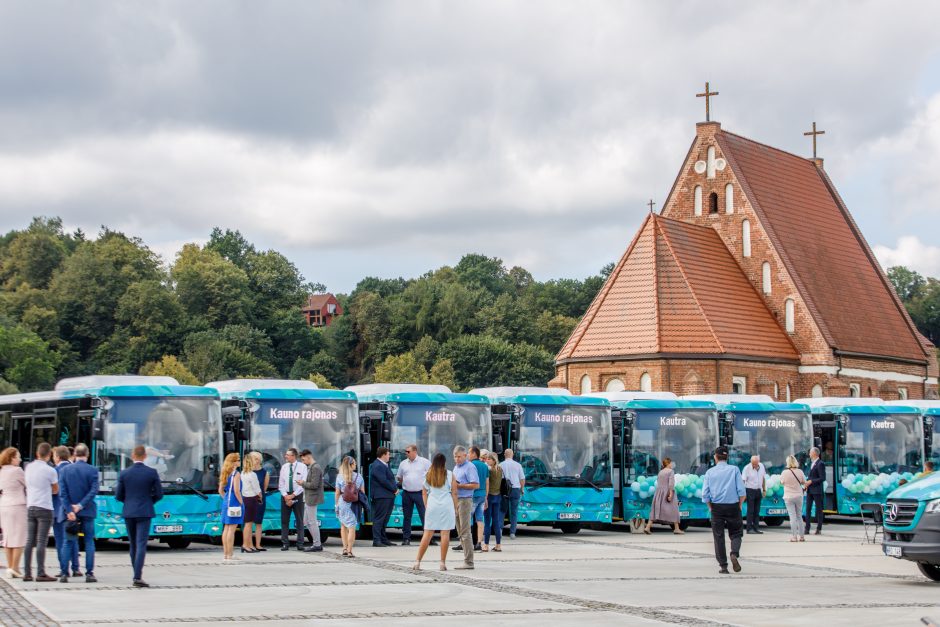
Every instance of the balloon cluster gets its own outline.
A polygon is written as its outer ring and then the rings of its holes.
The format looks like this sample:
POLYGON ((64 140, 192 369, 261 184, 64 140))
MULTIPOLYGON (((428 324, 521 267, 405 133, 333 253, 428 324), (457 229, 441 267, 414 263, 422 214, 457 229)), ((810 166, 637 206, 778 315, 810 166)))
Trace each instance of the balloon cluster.
POLYGON ((776 497, 780 497, 783 495, 784 487, 782 483, 780 473, 766 476, 766 498, 776 497))
MULTIPOLYGON (((690 474, 677 474, 675 477, 675 491, 681 499, 702 498, 702 489, 703 477, 698 475, 690 474)), ((656 490, 657 482, 657 477, 649 477, 641 475, 636 480, 631 483, 631 489, 639 499, 648 499, 652 497, 656 490)))
POLYGON ((902 473, 894 472, 889 474, 885 473, 876 474, 872 473, 866 474, 849 474, 844 477, 841 484, 846 490, 853 494, 877 495, 881 496, 886 495, 898 487, 901 480, 911 481, 914 477, 913 473, 907 472, 902 473))

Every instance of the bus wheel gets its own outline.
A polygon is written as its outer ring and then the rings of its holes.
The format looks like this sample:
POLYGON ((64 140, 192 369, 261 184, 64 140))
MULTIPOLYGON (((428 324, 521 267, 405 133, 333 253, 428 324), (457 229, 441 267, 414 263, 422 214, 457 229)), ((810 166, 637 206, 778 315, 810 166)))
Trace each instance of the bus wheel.
POLYGON ((940 565, 918 562, 917 565, 922 574, 933 581, 940 582, 940 565))
POLYGON ((188 547, 191 543, 191 539, 182 537, 171 537, 166 539, 167 546, 172 549, 184 549, 188 547))
POLYGON ((784 518, 766 518, 762 521, 769 527, 777 527, 781 526, 784 522, 784 518))
POLYGON ((690 524, 690 521, 686 520, 680 520, 679 525, 680 530, 684 531, 689 528, 690 524))
POLYGON ((576 534, 580 532, 581 528, 580 523, 560 523, 559 527, 564 534, 576 534))

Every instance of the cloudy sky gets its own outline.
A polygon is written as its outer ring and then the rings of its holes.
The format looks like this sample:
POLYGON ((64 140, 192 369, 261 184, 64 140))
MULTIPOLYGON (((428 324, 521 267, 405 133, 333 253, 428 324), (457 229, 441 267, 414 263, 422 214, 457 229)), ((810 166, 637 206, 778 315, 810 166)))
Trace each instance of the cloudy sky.
POLYGON ((308 279, 326 283, 332 291, 349 291, 361 276, 414 276, 475 251, 529 268, 538 278, 587 276, 620 255, 645 214, 650 197, 661 206, 703 114, 703 102, 693 96, 707 79, 719 92, 712 114, 728 130, 804 155, 811 149, 803 133, 814 119, 828 133, 819 140, 826 167, 883 263, 901 263, 940 277, 940 3, 830 2, 440 2, 0 2, 0 229, 22 228, 33 215, 61 216, 69 227, 96 233, 101 224, 141 237, 169 262, 186 241, 205 241, 213 225, 240 230, 260 247, 278 249, 294 260, 308 279))

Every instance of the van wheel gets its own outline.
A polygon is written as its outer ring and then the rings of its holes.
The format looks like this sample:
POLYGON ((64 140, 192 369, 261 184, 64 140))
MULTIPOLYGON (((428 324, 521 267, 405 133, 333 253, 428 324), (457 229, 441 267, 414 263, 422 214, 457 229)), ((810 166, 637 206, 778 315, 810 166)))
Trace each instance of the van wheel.
POLYGON ((564 534, 576 534, 580 532, 581 528, 581 523, 560 523, 559 527, 564 534))
POLYGON ((178 537, 171 537, 166 540, 167 545, 172 549, 184 549, 188 547, 191 543, 191 539, 178 537))
POLYGON ((919 562, 917 565, 922 574, 933 581, 940 582, 940 565, 919 562))
POLYGON ((763 521, 768 527, 780 527, 784 522, 784 518, 764 518, 763 521))
POLYGON ((679 525, 680 530, 684 531, 688 529, 690 526, 690 521, 686 520, 680 520, 679 525))

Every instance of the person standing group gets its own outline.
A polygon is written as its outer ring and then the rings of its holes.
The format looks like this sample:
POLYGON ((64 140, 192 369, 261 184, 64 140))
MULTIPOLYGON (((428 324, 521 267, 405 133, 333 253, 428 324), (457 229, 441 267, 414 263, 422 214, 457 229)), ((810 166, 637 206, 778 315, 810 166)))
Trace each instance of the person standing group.
POLYGON ((365 500, 364 483, 361 475, 356 471, 357 463, 352 457, 347 456, 342 459, 336 481, 334 498, 335 514, 341 527, 340 532, 343 545, 343 557, 354 558, 353 549, 355 541, 356 530, 360 520, 361 502, 365 500))
POLYGON ((495 540, 494 552, 502 552, 501 544, 503 524, 502 507, 502 494, 501 490, 503 478, 503 474, 495 453, 489 452, 484 456, 488 469, 487 492, 487 506, 484 512, 484 533, 482 543, 483 552, 489 551, 489 541, 491 532, 495 540))
POLYGON ((456 568, 460 570, 474 570, 474 548, 472 540, 471 529, 474 500, 474 492, 479 488, 480 482, 476 467, 468 459, 468 453, 466 447, 458 446, 453 449, 454 464, 453 477, 457 487, 456 520, 457 531, 464 556, 464 563, 456 568))
POLYGON ((510 526, 510 539, 515 539, 517 527, 518 509, 521 497, 525 490, 525 474, 521 465, 514 460, 514 453, 512 449, 506 449, 504 452, 504 461, 499 464, 504 478, 508 484, 509 491, 508 500, 508 510, 510 526))
POLYGON ((714 453, 715 465, 706 472, 704 477, 702 500, 709 508, 711 515, 711 524, 716 558, 720 566, 719 574, 728 574, 728 557, 724 535, 726 530, 731 541, 730 559, 734 572, 741 572, 741 567, 739 559, 743 535, 743 522, 741 507, 746 497, 745 489, 740 470, 736 467, 728 464, 729 450, 724 446, 719 446, 714 453))
POLYGON ((311 536, 312 542, 311 546, 304 548, 305 552, 319 552, 323 551, 318 516, 318 506, 324 502, 323 470, 316 461, 310 449, 304 449, 301 453, 301 460, 307 468, 306 478, 301 483, 304 490, 304 514, 306 527, 311 536))
POLYGON ((403 521, 402 533, 403 537, 402 546, 407 546, 411 544, 413 512, 416 508, 423 528, 427 529, 426 522, 426 500, 425 489, 426 479, 432 463, 426 458, 420 456, 416 444, 410 444, 405 449, 406 459, 400 463, 396 476, 397 483, 401 486, 403 521))
POLYGON ((237 529, 244 521, 244 510, 243 497, 241 491, 242 482, 239 470, 240 454, 232 452, 224 458, 220 474, 218 492, 222 499, 222 505, 220 518, 223 526, 222 538, 223 554, 223 563, 230 563, 234 561, 234 540, 237 529))
POLYGON ((657 476, 656 490, 651 503, 649 518, 643 530, 645 534, 650 535, 652 526, 655 521, 673 525, 675 535, 685 533, 680 528, 680 515, 675 490, 675 475, 672 460, 667 457, 662 460, 662 466, 657 476))
POLYGON ((806 492, 805 525, 805 534, 809 536, 814 505, 815 506, 816 524, 815 535, 820 535, 823 523, 823 510, 825 473, 825 464, 820 458, 820 450, 816 447, 812 447, 809 452, 811 462, 809 472, 804 485, 806 492))
MULTIPOLYGON (((94 572, 95 556, 95 519, 97 515, 97 508, 95 500, 99 490, 99 472, 96 468, 88 464, 89 452, 87 445, 80 443, 74 448, 74 459, 72 463, 64 466, 59 476, 59 489, 61 497, 61 508, 56 514, 64 523, 67 536, 71 536, 67 542, 74 554, 78 551, 78 533, 83 533, 85 549, 85 580, 88 584, 97 582, 94 572)), ((63 575, 59 581, 65 580, 63 575)), ((73 576, 81 576, 74 573, 73 576)))
POLYGON ((289 537, 291 515, 293 514, 296 531, 296 548, 299 552, 304 550, 304 490, 303 483, 307 477, 308 467, 298 460, 299 455, 296 448, 291 447, 284 453, 285 463, 281 468, 278 480, 278 487, 281 497, 281 550, 286 551, 290 550, 289 537))
POLYGON ((477 487, 473 492, 473 499, 472 503, 475 538, 473 543, 474 551, 482 551, 482 544, 484 528, 485 513, 488 508, 488 489, 489 467, 481 458, 481 450, 476 445, 469 448, 468 458, 476 470, 478 483, 477 487))
POLYGON ((386 547, 393 546, 386 533, 386 528, 390 518, 398 489, 395 478, 389 466, 390 458, 390 450, 385 447, 378 447, 376 458, 369 467, 369 490, 372 507, 373 535, 373 547, 386 547))
POLYGON ((155 504, 163 498, 162 486, 158 472, 153 468, 144 464, 147 454, 146 449, 143 445, 134 447, 132 454, 133 464, 120 473, 115 489, 115 499, 123 504, 122 514, 126 527, 130 546, 129 553, 133 571, 132 586, 139 588, 146 588, 150 585, 143 581, 142 574, 152 520, 155 516, 155 504))
POLYGON ((454 473, 446 469, 446 457, 441 453, 436 453, 426 474, 422 489, 422 498, 425 508, 425 516, 423 520, 423 532, 416 560, 412 570, 416 572, 420 570, 421 562, 429 547, 435 533, 440 534, 440 571, 447 571, 446 562, 450 533, 456 526, 456 513, 458 505, 457 483, 454 479, 454 473))
POLYGON ((241 553, 255 553, 267 550, 261 545, 261 539, 265 509, 265 497, 268 488, 269 476, 262 466, 262 455, 257 452, 249 452, 245 457, 242 468, 241 492, 244 505, 244 524, 242 534, 243 541, 241 553))
POLYGON ((759 457, 755 455, 750 458, 750 463, 745 466, 742 472, 742 478, 745 486, 746 496, 747 520, 746 529, 748 534, 762 534, 759 528, 761 502, 766 493, 766 470, 759 457))
POLYGON ((781 475, 781 482, 784 488, 783 497, 789 518, 790 536, 790 542, 805 541, 803 530, 803 521, 801 513, 805 488, 806 478, 795 456, 791 455, 786 458, 786 468, 781 475))

